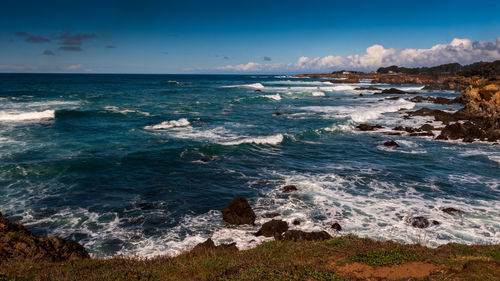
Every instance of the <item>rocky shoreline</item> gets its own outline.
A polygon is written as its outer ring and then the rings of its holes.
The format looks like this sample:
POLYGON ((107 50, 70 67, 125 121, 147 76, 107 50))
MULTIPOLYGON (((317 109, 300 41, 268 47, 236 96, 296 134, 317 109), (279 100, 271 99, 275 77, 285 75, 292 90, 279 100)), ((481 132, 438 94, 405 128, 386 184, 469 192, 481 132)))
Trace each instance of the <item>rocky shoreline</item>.
POLYGON ((41 238, 36 236, 25 228, 22 224, 10 221, 0 213, 0 262, 11 259, 16 259, 29 260, 35 262, 42 260, 54 262, 70 261, 80 259, 86 259, 90 257, 85 248, 75 241, 54 237, 47 237, 41 238))
MULTIPOLYGON (((441 97, 423 96, 416 92, 408 92, 393 88, 382 90, 375 86, 354 88, 361 92, 359 96, 374 95, 385 95, 387 99, 395 99, 404 98, 415 103, 428 102, 443 105, 459 103, 464 107, 452 114, 442 110, 425 108, 408 112, 404 118, 410 119, 414 116, 429 116, 442 123, 442 127, 436 128, 427 126, 426 128, 399 127, 393 128, 395 136, 402 131, 406 131, 412 136, 429 136, 439 140, 461 140, 465 142, 484 141, 496 143, 500 138, 500 76, 494 76, 486 78, 477 76, 468 77, 460 76, 440 76, 396 74, 380 74, 372 73, 358 74, 306 74, 296 75, 300 77, 323 78, 333 78, 337 80, 324 80, 333 83, 357 83, 361 81, 370 81, 374 85, 384 83, 394 85, 411 84, 423 86, 422 90, 435 91, 453 91, 461 93, 460 97, 453 99, 448 99, 441 97), (433 131, 440 131, 438 135, 434 135, 433 131), (366 91, 378 91, 374 93, 366 93, 366 91), (408 98, 409 94, 413 97, 408 98)), ((371 131, 382 128, 380 125, 361 124, 357 127, 363 131, 371 131)))

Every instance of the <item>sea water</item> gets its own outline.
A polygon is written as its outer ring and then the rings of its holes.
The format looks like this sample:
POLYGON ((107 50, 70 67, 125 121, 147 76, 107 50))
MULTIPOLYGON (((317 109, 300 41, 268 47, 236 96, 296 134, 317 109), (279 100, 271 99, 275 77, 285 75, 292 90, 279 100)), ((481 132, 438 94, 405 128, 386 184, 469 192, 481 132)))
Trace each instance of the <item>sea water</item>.
MULTIPOLYGON (((460 105, 436 105, 428 103, 414 103, 405 99, 387 100, 385 95, 373 95, 374 91, 356 91, 356 87, 371 85, 368 81, 356 84, 333 84, 324 79, 298 78, 286 76, 174 75, 124 75, 0 74, 0 211, 10 219, 21 222, 37 235, 52 235, 76 240, 94 255, 105 257, 116 255, 137 256, 176 255, 209 238, 218 243, 236 242, 239 249, 247 249, 271 238, 253 236, 269 213, 278 213, 292 228, 306 231, 325 230, 334 235, 351 233, 362 237, 422 244, 433 247, 450 242, 487 244, 500 243, 500 147, 482 142, 438 141, 428 137, 396 136, 384 134, 399 125, 417 127, 427 123, 438 127, 442 125, 427 117, 403 118, 405 112, 423 107, 455 111, 460 105), (222 221, 221 210, 236 196, 246 196, 257 215, 256 226, 231 226, 222 221), (415 216, 424 216, 442 224, 424 229, 413 228, 408 221, 415 216), (355 128, 360 123, 379 124, 385 127, 375 132, 361 132, 355 128), (283 194, 279 189, 288 184, 297 185, 298 192, 283 194), (451 216, 440 210, 450 206, 463 212, 451 216), (391 149, 382 144, 394 139, 401 147, 391 149), (329 227, 335 222, 341 223, 343 229, 339 234, 329 227), (293 220, 300 220, 300 225, 291 225, 293 220)), ((373 85, 380 88, 396 87, 426 95, 453 98, 459 95, 451 92, 427 92, 417 85, 373 85)))

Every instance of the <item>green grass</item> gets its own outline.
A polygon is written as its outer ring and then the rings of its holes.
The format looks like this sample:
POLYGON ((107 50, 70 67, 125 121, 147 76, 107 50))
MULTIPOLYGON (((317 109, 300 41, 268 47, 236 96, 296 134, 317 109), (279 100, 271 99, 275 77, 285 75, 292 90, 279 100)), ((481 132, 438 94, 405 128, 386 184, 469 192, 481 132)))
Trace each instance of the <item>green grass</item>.
POLYGON ((375 268, 404 264, 414 261, 433 263, 440 271, 433 275, 427 276, 425 280, 497 280, 495 276, 500 276, 500 245, 468 245, 451 244, 434 249, 413 245, 400 244, 393 242, 381 242, 349 235, 325 241, 315 242, 266 242, 251 250, 234 252, 224 249, 210 250, 193 253, 186 253, 176 257, 157 257, 149 259, 123 258, 99 259, 99 258, 56 263, 46 261, 0 260, 0 281, 15 280, 72 280, 76 281, 137 280, 141 281, 152 280, 328 280, 354 280, 353 275, 344 271, 354 262, 366 264, 375 268))

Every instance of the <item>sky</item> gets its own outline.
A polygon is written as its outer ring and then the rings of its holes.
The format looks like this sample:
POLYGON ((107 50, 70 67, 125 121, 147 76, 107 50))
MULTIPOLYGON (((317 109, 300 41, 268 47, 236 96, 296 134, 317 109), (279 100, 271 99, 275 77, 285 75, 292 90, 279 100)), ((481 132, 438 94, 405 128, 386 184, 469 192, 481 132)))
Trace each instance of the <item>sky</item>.
POLYGON ((429 66, 452 62, 466 64, 480 60, 489 61, 500 59, 500 0, 468 1, 456 0, 426 1, 372 1, 297 1, 293 0, 283 1, 216 1, 157 1, 153 0, 119 1, 94 0, 52 1, 11 1, 3 0, 0 11, 0 72, 85 73, 253 73, 301 73, 326 72, 343 69, 371 71, 379 67, 397 64, 401 66, 429 66))

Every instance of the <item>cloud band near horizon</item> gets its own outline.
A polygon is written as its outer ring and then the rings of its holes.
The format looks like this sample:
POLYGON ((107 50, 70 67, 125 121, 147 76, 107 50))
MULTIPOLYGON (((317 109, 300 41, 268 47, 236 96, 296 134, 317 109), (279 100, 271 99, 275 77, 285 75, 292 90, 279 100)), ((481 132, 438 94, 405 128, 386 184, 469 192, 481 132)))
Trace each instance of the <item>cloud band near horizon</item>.
POLYGON ((462 65, 480 61, 491 61, 500 59, 500 37, 493 42, 483 41, 472 41, 466 38, 462 39, 455 38, 449 44, 438 44, 426 49, 418 49, 408 48, 404 49, 396 48, 390 48, 386 49, 384 46, 377 44, 368 47, 365 54, 355 54, 347 56, 338 56, 330 55, 323 57, 312 58, 305 56, 300 57, 295 63, 272 63, 264 64, 256 62, 249 62, 245 64, 232 65, 228 65, 217 67, 216 70, 224 72, 286 72, 301 71, 305 72, 318 71, 328 71, 344 69, 372 71, 380 67, 395 65, 406 67, 435 66, 436 65, 458 62, 462 65))

